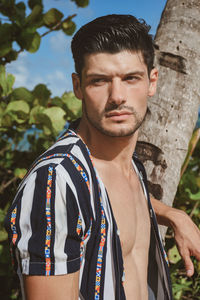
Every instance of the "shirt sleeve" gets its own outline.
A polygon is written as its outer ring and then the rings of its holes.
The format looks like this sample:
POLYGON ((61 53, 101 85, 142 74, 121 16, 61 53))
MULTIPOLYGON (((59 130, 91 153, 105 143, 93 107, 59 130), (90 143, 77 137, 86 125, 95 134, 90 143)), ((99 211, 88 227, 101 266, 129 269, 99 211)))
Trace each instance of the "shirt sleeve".
POLYGON ((15 254, 16 260, 18 260, 22 273, 28 275, 60 275, 75 272, 80 268, 82 252, 84 241, 84 235, 89 226, 90 221, 89 213, 85 210, 83 215, 81 207, 81 199, 82 195, 87 195, 85 185, 79 180, 79 192, 77 192, 76 181, 66 170, 62 173, 62 167, 56 169, 54 165, 48 165, 40 168, 29 177, 22 190, 19 192, 10 212, 10 238, 15 254))

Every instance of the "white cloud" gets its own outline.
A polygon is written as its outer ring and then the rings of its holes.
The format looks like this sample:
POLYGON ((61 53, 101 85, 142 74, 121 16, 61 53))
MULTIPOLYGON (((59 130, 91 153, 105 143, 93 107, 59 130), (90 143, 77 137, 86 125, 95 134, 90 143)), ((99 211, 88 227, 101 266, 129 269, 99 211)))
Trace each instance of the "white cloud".
MULTIPOLYGON (((28 58, 28 54, 26 53, 21 53, 18 58, 18 60, 14 61, 7 66, 7 72, 12 73, 15 77, 16 78, 14 86, 15 88, 17 87, 24 86, 29 89, 32 90, 37 84, 42 83, 46 84, 47 86, 51 91, 53 96, 60 96, 66 91, 68 91, 72 89, 71 80, 67 78, 66 73, 59 69, 53 69, 51 73, 47 72, 43 73, 42 74, 38 67, 37 74, 32 67, 33 67, 33 63, 30 62, 28 58)), ((40 68, 42 69, 41 65, 40 68)))
POLYGON ((56 70, 54 73, 54 74, 47 75, 49 76, 46 78, 57 80, 66 80, 66 74, 65 74, 59 70, 56 70))
POLYGON ((11 73, 16 77, 15 82, 15 86, 26 86, 27 84, 27 79, 29 76, 29 72, 27 64, 27 53, 23 52, 24 53, 21 53, 16 61, 14 61, 7 65, 7 71, 11 73))
POLYGON ((72 89, 71 85, 71 81, 67 79, 66 74, 63 72, 59 70, 55 70, 55 71, 47 76, 46 82, 47 86, 51 86, 51 90, 53 95, 56 96, 60 96, 66 91, 68 91, 72 89))
POLYGON ((28 58, 28 55, 30 55, 26 52, 22 52, 24 53, 20 53, 17 60, 10 63, 7 67, 7 71, 11 73, 15 76, 15 81, 14 88, 24 86, 29 89, 33 89, 35 87, 34 86, 43 81, 43 78, 40 76, 33 76, 33 71, 31 67, 31 64, 28 58))
POLYGON ((67 48, 71 47, 70 46, 71 41, 71 37, 68 37, 61 31, 57 32, 55 32, 54 35, 51 36, 49 40, 50 46, 52 50, 58 53, 66 53, 67 48))

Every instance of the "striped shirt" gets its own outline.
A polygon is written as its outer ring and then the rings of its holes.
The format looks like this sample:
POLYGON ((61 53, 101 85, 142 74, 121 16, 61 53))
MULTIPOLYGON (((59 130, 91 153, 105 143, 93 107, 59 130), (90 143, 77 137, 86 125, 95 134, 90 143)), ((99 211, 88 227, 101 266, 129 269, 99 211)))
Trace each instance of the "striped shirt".
MULTIPOLYGON (((93 165, 90 153, 87 147, 73 130, 69 130, 56 143, 36 160, 20 185, 15 198, 8 212, 5 223, 8 232, 16 268, 21 278, 21 274, 46 276, 68 274, 80 270, 79 287, 79 300, 126 300, 123 285, 124 277, 122 251, 117 226, 106 190, 93 165)), ((156 219, 148 196, 146 175, 143 166, 134 154, 133 164, 142 184, 147 199, 151 221, 151 238, 149 252, 148 279, 149 299, 172 300, 171 288, 167 263, 165 259, 165 255, 159 235, 156 219)))

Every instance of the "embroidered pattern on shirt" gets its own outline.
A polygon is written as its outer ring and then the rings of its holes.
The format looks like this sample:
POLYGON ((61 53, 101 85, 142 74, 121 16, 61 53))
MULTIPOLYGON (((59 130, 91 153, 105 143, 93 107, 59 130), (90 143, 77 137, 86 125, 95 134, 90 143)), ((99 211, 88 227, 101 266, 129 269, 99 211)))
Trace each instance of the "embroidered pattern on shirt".
POLYGON ((79 214, 77 224, 76 231, 78 235, 80 235, 82 227, 82 220, 80 214, 79 212, 79 214))
POLYGON ((106 240, 106 221, 105 214, 102 202, 101 192, 98 179, 97 178, 99 191, 99 196, 101 208, 101 238, 99 246, 97 261, 96 272, 95 292, 95 300, 96 300, 100 299, 100 295, 101 277, 102 267, 103 257, 103 253, 106 240))
MULTIPOLYGON (((101 192, 99 181, 97 175, 96 177, 98 185, 99 197, 101 209, 101 238, 98 251, 97 261, 96 272, 95 291, 95 300, 99 300, 100 298, 101 276, 102 269, 103 255, 104 248, 106 241, 107 234, 106 231, 106 219, 103 205, 102 201, 102 197, 101 192)), ((89 149, 86 144, 84 144, 87 150, 89 156, 94 168, 95 172, 96 173, 91 154, 89 149)))
POLYGON ((12 242, 14 246, 16 242, 18 236, 16 228, 16 219, 17 209, 17 205, 13 210, 11 216, 11 222, 12 238, 12 242))
POLYGON ((168 266, 169 266, 169 262, 168 257, 164 248, 163 246, 163 251, 165 259, 165 261, 166 261, 168 266))
POLYGON ((88 188, 88 189, 90 193, 90 187, 88 178, 82 167, 79 165, 73 157, 72 155, 68 154, 67 155, 67 156, 72 162, 76 168, 77 169, 84 180, 88 188))
POLYGON ((92 217, 90 221, 90 226, 84 237, 83 237, 81 242, 80 245, 80 265, 82 264, 84 249, 84 244, 87 238, 88 239, 90 237, 92 229, 92 217))
POLYGON ((45 250, 45 260, 46 264, 45 271, 45 275, 47 275, 47 276, 51 274, 51 264, 50 251, 52 227, 51 224, 51 201, 52 185, 52 181, 53 167, 49 165, 48 172, 47 188, 46 193, 46 220, 47 224, 46 231, 45 250))

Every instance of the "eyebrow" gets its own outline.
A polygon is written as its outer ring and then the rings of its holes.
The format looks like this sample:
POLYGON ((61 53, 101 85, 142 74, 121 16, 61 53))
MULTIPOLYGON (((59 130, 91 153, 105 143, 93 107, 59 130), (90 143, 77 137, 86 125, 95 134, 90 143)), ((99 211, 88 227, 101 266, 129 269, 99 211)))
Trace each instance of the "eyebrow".
MULTIPOLYGON (((124 77, 125 76, 138 75, 142 76, 146 73, 144 71, 136 70, 137 71, 132 71, 121 75, 124 77)), ((102 73, 89 73, 91 74, 86 74, 87 79, 88 78, 93 77, 109 77, 113 75, 110 75, 102 73)))

